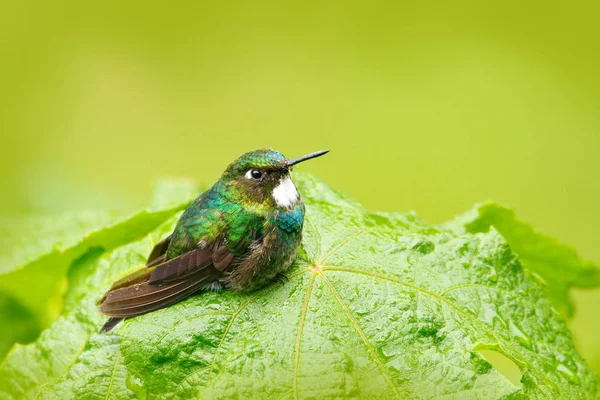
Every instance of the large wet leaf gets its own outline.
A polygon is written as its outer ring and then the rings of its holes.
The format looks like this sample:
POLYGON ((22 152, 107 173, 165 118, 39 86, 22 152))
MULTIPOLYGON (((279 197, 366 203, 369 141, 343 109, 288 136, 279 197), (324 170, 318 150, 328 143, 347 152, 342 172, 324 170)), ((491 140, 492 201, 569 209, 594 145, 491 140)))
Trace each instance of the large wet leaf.
POLYGON ((431 227, 412 214, 372 213, 303 173, 294 176, 308 207, 303 246, 285 284, 275 283, 251 294, 201 293, 174 306, 126 321, 108 336, 96 333, 104 320, 94 306, 111 281, 142 265, 153 244, 171 231, 175 217, 141 240, 107 251, 91 249, 71 266, 63 315, 31 345, 14 347, 0 368, 2 379, 1 398, 278 398, 482 398, 596 398, 599 393, 598 379, 574 348, 569 331, 538 281, 530 279, 504 239, 493 229, 479 233, 459 233, 431 227), (482 357, 481 350, 498 352, 518 365, 523 375, 519 386, 512 383, 482 357))
POLYGON ((538 232, 530 225, 518 219, 513 211, 500 205, 492 203, 484 203, 476 206, 470 211, 457 217, 445 226, 457 232, 466 232, 471 233, 488 232, 492 226, 507 240, 513 250, 518 256, 520 261, 529 271, 546 286, 547 293, 554 305, 571 318, 574 312, 572 302, 568 295, 570 287, 587 288, 600 286, 600 269, 591 262, 583 260, 579 257, 575 249, 570 246, 561 243, 549 236, 538 232))

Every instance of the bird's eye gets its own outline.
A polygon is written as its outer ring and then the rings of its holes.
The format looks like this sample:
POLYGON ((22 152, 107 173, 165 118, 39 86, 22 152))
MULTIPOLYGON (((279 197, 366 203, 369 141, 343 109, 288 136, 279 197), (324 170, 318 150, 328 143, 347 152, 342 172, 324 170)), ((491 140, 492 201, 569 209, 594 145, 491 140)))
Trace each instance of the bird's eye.
POLYGON ((258 180, 262 178, 263 174, 261 171, 257 170, 250 170, 246 173, 246 177, 250 179, 258 180))

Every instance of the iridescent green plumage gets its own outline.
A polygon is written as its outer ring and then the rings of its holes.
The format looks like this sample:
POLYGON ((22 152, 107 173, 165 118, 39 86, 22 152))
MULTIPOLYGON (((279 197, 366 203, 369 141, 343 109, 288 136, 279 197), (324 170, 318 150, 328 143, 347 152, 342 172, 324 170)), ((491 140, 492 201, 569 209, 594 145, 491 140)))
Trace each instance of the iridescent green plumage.
POLYGON ((99 303, 100 310, 111 317, 101 331, 108 331, 122 319, 152 311, 172 304, 202 289, 218 289, 225 287, 234 291, 251 291, 267 283, 289 268, 300 246, 305 208, 301 198, 289 176, 292 165, 324 154, 328 151, 314 153, 295 159, 287 159, 279 152, 269 149, 261 149, 245 154, 229 165, 219 181, 199 197, 185 210, 171 235, 156 246, 151 253, 146 267, 116 282, 99 303))

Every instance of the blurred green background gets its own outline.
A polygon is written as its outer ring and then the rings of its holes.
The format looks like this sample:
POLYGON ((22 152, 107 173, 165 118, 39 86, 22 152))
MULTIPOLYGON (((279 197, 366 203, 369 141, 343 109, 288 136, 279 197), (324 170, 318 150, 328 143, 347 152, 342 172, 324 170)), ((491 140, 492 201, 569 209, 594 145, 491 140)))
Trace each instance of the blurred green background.
MULTIPOLYGON (((105 2, 99 4, 71 1, 4 2, 0 16, 0 129, 2 137, 0 217, 13 220, 25 214, 94 208, 133 210, 146 202, 156 176, 189 176, 208 186, 231 160, 243 152, 260 147, 274 147, 290 157, 329 147, 332 154, 303 167, 375 210, 415 210, 425 219, 437 223, 467 209, 475 202, 491 199, 513 206, 520 217, 539 229, 577 247, 584 257, 600 263, 599 235, 600 165, 600 6, 598 2, 378 2, 226 3, 105 2)), ((578 314, 571 323, 581 352, 600 371, 600 344, 598 339, 600 291, 575 292, 578 314)))

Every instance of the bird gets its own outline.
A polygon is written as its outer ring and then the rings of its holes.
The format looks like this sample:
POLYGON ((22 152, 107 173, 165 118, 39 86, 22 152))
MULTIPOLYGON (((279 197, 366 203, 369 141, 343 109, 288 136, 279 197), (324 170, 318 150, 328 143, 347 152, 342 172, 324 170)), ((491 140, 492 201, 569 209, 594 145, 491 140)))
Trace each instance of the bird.
POLYGON ((235 292, 251 292, 273 281, 285 279, 285 271, 291 266, 301 244, 305 210, 305 204, 289 174, 296 164, 327 154, 329 150, 316 151, 297 158, 287 159, 281 152, 271 149, 259 149, 245 153, 229 164, 220 178, 206 191, 197 197, 184 211, 178 220, 172 233, 154 246, 149 255, 145 266, 114 282, 98 303, 99 311, 110 317, 99 332, 106 333, 124 319, 151 312, 171 305, 200 291, 207 290, 219 291, 225 289, 235 292))

